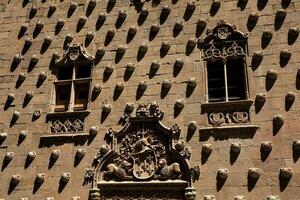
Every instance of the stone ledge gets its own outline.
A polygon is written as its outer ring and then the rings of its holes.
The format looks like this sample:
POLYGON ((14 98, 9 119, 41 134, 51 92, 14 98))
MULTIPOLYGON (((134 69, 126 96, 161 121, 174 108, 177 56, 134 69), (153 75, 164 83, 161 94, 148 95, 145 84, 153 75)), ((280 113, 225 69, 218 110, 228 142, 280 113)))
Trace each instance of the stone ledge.
POLYGON ((204 127, 199 129, 200 136, 200 141, 205 141, 209 139, 209 137, 213 137, 220 140, 232 138, 253 138, 254 135, 259 128, 260 128, 259 125, 245 124, 243 125, 224 126, 216 127, 204 127))
POLYGON ((233 101, 223 102, 213 102, 205 103, 201 104, 201 112, 202 114, 214 111, 232 110, 237 109, 249 109, 253 103, 254 101, 250 99, 248 100, 233 101))
POLYGON ((97 183, 98 187, 102 190, 137 190, 142 189, 146 187, 148 191, 149 190, 176 190, 180 189, 184 190, 188 186, 188 182, 180 180, 172 181, 173 180, 165 181, 160 181, 154 180, 156 181, 152 181, 132 182, 128 181, 118 182, 114 181, 104 182, 99 182, 97 183))

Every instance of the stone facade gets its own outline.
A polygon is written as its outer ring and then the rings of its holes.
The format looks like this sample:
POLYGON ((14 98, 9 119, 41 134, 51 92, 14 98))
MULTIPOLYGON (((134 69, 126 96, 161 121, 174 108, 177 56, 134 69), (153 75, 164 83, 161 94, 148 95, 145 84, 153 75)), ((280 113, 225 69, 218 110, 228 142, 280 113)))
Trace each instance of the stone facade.
POLYGON ((131 199, 193 199, 240 200, 244 199, 275 200, 300 200, 300 172, 299 161, 300 151, 299 94, 300 85, 299 50, 300 0, 199 0, 195 1, 169 0, 0 0, 0 7, 0 151, 0 199, 10 200, 45 199, 65 200, 131 199), (245 74, 239 75, 245 78, 245 98, 229 102, 230 94, 226 94, 226 101, 209 103, 207 67, 209 61, 225 60, 229 57, 245 61, 245 74), (71 86, 61 93, 56 85, 71 86), (67 66, 74 72, 68 79, 67 66), (63 101, 58 105, 58 95, 63 101), (83 89, 76 89, 80 83, 83 89))

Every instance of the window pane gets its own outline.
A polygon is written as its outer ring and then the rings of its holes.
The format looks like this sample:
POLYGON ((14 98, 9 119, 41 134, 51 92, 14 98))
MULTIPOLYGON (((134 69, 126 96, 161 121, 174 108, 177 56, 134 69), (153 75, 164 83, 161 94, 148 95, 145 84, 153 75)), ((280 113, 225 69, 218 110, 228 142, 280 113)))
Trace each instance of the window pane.
POLYGON ((76 79, 83 78, 90 78, 91 74, 91 65, 79 65, 77 66, 76 75, 76 79))
POLYGON ((67 111, 69 106, 71 91, 71 84, 68 84, 64 85, 56 85, 56 98, 55 111, 67 111))
POLYGON ((225 88, 224 69, 224 65, 222 61, 216 61, 212 62, 208 62, 207 65, 207 72, 208 84, 208 88, 209 102, 224 101, 226 100, 225 92, 225 88))
POLYGON ((229 100, 239 100, 244 99, 246 98, 245 83, 245 71, 244 63, 243 59, 234 59, 236 60, 230 59, 232 60, 228 60, 226 65, 227 69, 227 76, 228 92, 229 100))
POLYGON ((63 66, 65 67, 60 67, 58 70, 57 79, 60 80, 68 80, 72 79, 73 71, 73 66, 63 66))
POLYGON ((75 86, 75 104, 74 109, 77 110, 83 110, 87 108, 88 99, 89 95, 89 87, 90 83, 89 82, 87 83, 77 83, 75 86))

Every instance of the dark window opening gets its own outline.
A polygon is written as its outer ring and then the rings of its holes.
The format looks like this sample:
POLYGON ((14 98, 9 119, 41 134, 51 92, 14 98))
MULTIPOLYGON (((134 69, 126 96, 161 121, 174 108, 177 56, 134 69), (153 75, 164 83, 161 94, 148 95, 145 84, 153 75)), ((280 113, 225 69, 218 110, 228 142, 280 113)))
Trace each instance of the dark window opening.
POLYGON ((209 101, 211 102, 224 101, 226 100, 225 85, 224 64, 222 61, 215 61, 213 62, 208 62, 207 65, 208 86, 208 91, 209 101))
POLYGON ((245 76, 245 72, 244 61, 241 57, 240 59, 228 59, 226 64, 227 74, 228 93, 228 97, 229 101, 236 100, 241 100, 246 99, 246 95, 245 76))
POLYGON ((76 72, 76 79, 85 78, 90 78, 91 74, 91 65, 81 65, 77 67, 76 72))
POLYGON ((58 81, 59 80, 71 80, 73 75, 73 67, 71 66, 65 66, 67 67, 63 67, 59 68, 57 76, 58 81))

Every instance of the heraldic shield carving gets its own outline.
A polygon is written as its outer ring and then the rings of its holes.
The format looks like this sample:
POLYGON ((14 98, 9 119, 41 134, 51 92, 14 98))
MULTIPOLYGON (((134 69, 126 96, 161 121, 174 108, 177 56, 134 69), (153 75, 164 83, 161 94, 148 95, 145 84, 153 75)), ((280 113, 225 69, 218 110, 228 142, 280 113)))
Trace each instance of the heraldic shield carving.
POLYGON ((166 199, 195 199, 195 192, 191 185, 190 167, 188 161, 190 157, 190 150, 184 143, 179 140, 180 134, 179 126, 175 125, 170 128, 163 126, 160 121, 164 117, 157 104, 138 105, 135 116, 125 116, 126 123, 120 131, 109 129, 104 137, 108 144, 102 145, 98 154, 95 160, 96 164, 93 170, 90 174, 93 178, 93 188, 90 193, 90 199, 94 200, 103 199, 151 199, 155 200, 166 199))

